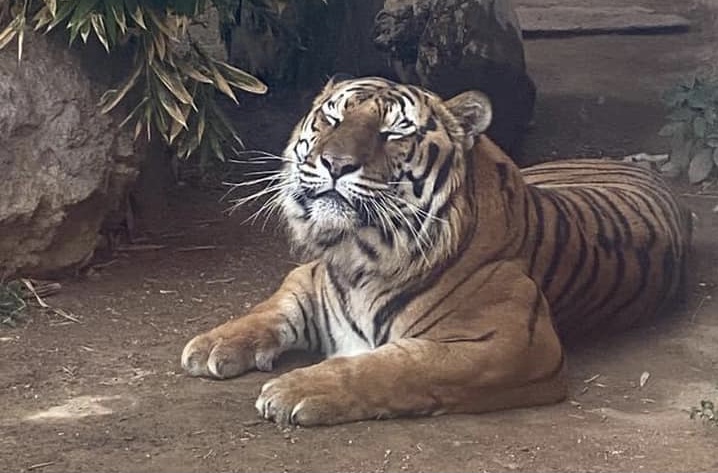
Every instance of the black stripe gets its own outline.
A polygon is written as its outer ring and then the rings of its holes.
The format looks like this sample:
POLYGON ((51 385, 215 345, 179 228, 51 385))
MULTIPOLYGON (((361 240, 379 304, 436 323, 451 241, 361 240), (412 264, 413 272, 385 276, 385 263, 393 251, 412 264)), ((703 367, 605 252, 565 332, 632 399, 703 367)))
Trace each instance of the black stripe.
POLYGON ((433 320, 425 327, 418 332, 412 335, 412 338, 418 338, 425 334, 438 324, 440 322, 445 319, 450 315, 457 313, 452 309, 443 313, 438 316, 433 320))
POLYGON ((544 215, 542 207, 542 203, 539 198, 539 189, 530 187, 527 190, 532 201, 536 215, 537 221, 535 227, 536 234, 535 237, 535 242, 531 256, 529 266, 529 275, 533 277, 534 275, 534 268, 538 254, 541 249, 541 246, 543 242, 544 234, 543 235, 545 223, 544 220, 544 215))
POLYGON ((412 189, 413 193, 416 198, 421 198, 423 191, 425 183, 425 180, 421 179, 423 180, 412 180, 412 189))
POLYGON ((347 293, 345 288, 338 281, 332 265, 327 265, 327 272, 330 283, 339 295, 341 307, 339 312, 343 319, 353 332, 368 344, 369 340, 362 330, 358 326, 349 311, 347 300, 347 293))
POLYGON ((610 197, 617 197, 617 193, 613 193, 609 195, 595 189, 590 189, 604 201, 613 213, 612 220, 614 223, 614 229, 618 229, 618 225, 614 222, 618 221, 623 229, 624 233, 617 232, 622 237, 616 241, 616 245, 623 245, 627 247, 631 247, 633 238, 631 227, 626 218, 619 208, 616 205, 610 197))
POLYGON ((282 313, 279 314, 284 318, 286 323, 289 327, 291 330, 293 337, 293 341, 290 343, 295 344, 299 339, 299 334, 297 329, 294 325, 292 321, 286 314, 282 313))
POLYGON ((528 325, 529 342, 529 346, 533 344, 534 337, 536 324, 538 320, 539 316, 539 309, 541 304, 542 298, 542 293, 540 288, 534 282, 534 286, 536 290, 535 299, 531 307, 531 311, 529 314, 528 325))
POLYGON ((366 274, 364 270, 360 269, 351 277, 351 279, 350 283, 352 287, 356 287, 359 283, 365 276, 366 274))
POLYGON ((401 293, 392 298, 379 309, 374 316, 373 321, 373 329, 375 346, 383 345, 387 341, 390 330, 385 328, 388 324, 398 312, 408 305, 421 291, 415 291, 411 293, 401 293))
POLYGON ((493 339, 497 333, 497 329, 492 329, 486 333, 477 337, 473 337, 444 339, 438 340, 438 342, 443 343, 450 343, 473 342, 480 342, 489 341, 493 339))
MULTIPOLYGON (((410 332, 424 320, 438 307, 457 290, 479 271, 485 267, 483 264, 473 271, 468 273, 430 307, 426 309, 423 314, 417 317, 414 321, 404 332, 400 337, 403 338, 409 336, 410 332)), ((486 283, 489 281, 502 265, 502 263, 496 263, 494 267, 488 275, 473 291, 476 292, 486 283)), ((417 335, 411 335, 412 337, 417 335)))
POLYGON ((526 189, 523 194, 523 225, 522 229, 523 233, 521 242, 519 246, 519 251, 522 253, 528 237, 529 236, 530 226, 529 198, 529 191, 526 189))
POLYGON ((568 222, 562 208, 556 202, 552 193, 545 193, 544 198, 553 206, 556 213, 554 228, 554 246, 549 264, 543 276, 541 286, 542 290, 546 292, 549 286, 553 281, 560 264, 562 257, 566 252, 566 246, 570 237, 570 230, 568 222))
POLYGON ((614 274, 612 279, 613 283, 608 291, 600 301, 589 309, 587 313, 592 313, 597 312, 605 308, 608 303, 616 299, 616 294, 622 286, 625 275, 626 264, 624 252, 624 248, 620 244, 615 246, 613 252, 616 257, 615 268, 614 274))
POLYGON ((609 255, 613 248, 613 240, 606 235, 606 227, 604 222, 605 214, 592 195, 587 193, 585 189, 575 189, 575 194, 579 199, 583 200, 589 210, 592 214, 598 228, 596 234, 597 241, 606 254, 609 255))
POLYGON ((343 310, 347 304, 347 296, 345 288, 340 283, 335 272, 335 267, 331 264, 326 264, 326 270, 329 282, 333 287, 339 295, 341 307, 343 310))
MULTIPOLYGON (((635 252, 636 259, 638 263, 640 281, 634 292, 622 304, 612 311, 614 316, 609 320, 615 320, 615 316, 624 316, 623 311, 630 306, 643 295, 646 288, 651 267, 651 260, 649 251, 644 248, 638 248, 635 252)), ((643 314, 635 314, 639 316, 643 314)))
POLYGON ((344 239, 344 233, 339 233, 327 238, 318 238, 316 244, 326 249, 327 249, 337 245, 344 239))
MULTIPOLYGON (((574 297, 565 305, 573 309, 578 310, 582 305, 573 303, 576 296, 583 296, 580 300, 592 300, 592 291, 590 291, 595 285, 598 278, 601 260, 598 248, 594 246, 593 249, 593 264, 592 264, 588 279, 577 289, 573 295, 574 297)), ((561 315, 565 315, 571 317, 576 315, 571 311, 565 314, 562 313, 556 309, 554 316, 559 323, 563 322, 561 315)), ((575 321, 579 324, 583 323, 583 321, 576 317, 575 321)), ((580 311, 586 314, 587 312, 585 308, 580 311)))
POLYGON ((496 163, 496 169, 499 179, 500 190, 505 191, 507 186, 508 178, 508 171, 506 163, 496 163))
POLYGON ((426 124, 421 127, 420 127, 419 131, 421 134, 425 134, 428 132, 435 131, 437 128, 437 124, 435 119, 431 116, 429 116, 429 117, 426 124))
POLYGON ((580 274, 584 268, 588 254, 588 246, 583 231, 577 231, 579 247, 578 257, 573 266, 568 278, 558 292, 558 298, 553 302, 552 306, 558 313, 560 310, 561 304, 568 295, 579 295, 578 291, 574 293, 571 289, 577 282, 580 274))
POLYGON ((455 146, 452 146, 451 150, 447 156, 445 160, 440 167, 435 180, 432 194, 436 194, 444 185, 454 164, 455 146))
POLYGON ((296 300, 298 306, 300 310, 300 315, 302 318, 304 326, 303 329, 303 336, 308 346, 309 350, 314 350, 311 334, 310 335, 309 317, 306 310, 304 306, 296 294, 293 294, 296 300))
POLYGON ((326 334, 328 339, 330 352, 327 353, 331 354, 336 352, 336 341, 333 335, 331 328, 329 317, 330 313, 328 305, 328 296, 326 292, 326 286, 324 286, 321 291, 320 303, 321 303, 324 321, 325 334, 326 334))
POLYGON ((316 315, 308 319, 312 327, 312 331, 316 336, 315 340, 317 345, 315 350, 321 353, 325 353, 323 341, 320 330, 317 325, 316 315))

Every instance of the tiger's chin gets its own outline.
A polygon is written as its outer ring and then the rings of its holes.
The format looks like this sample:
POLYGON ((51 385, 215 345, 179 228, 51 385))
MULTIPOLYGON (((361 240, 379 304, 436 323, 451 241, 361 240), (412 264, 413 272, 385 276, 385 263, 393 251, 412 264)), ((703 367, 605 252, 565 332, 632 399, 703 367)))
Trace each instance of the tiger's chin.
POLYGON ((361 225, 361 217, 349 202, 338 196, 330 194, 320 196, 313 199, 307 204, 307 215, 299 225, 291 225, 294 245, 309 256, 314 257, 350 238, 356 233, 361 225))

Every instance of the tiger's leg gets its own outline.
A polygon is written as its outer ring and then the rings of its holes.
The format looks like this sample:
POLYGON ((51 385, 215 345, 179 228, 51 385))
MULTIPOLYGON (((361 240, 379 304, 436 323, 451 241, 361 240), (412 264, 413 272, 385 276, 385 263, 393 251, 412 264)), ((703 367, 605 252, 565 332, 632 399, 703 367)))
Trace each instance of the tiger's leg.
POLYGON ((498 263, 500 267, 493 272, 491 277, 472 293, 477 296, 459 302, 449 309, 456 312, 456 318, 445 317, 418 338, 400 338, 370 352, 358 356, 333 358, 316 365, 287 373, 265 384, 256 403, 260 414, 279 423, 291 423, 304 425, 331 424, 363 419, 448 413, 475 413, 514 407, 544 404, 561 401, 566 396, 563 351, 551 321, 547 303, 535 284, 511 263, 498 263))
POLYGON ((195 337, 185 346, 181 358, 182 367, 192 376, 203 376, 223 379, 236 376, 255 368, 262 371, 272 370, 273 361, 282 353, 291 349, 311 349, 317 342, 319 336, 315 325, 311 323, 312 312, 313 270, 317 263, 313 262, 299 267, 289 273, 278 290, 268 299, 255 307, 245 316, 231 320, 205 333, 195 337))

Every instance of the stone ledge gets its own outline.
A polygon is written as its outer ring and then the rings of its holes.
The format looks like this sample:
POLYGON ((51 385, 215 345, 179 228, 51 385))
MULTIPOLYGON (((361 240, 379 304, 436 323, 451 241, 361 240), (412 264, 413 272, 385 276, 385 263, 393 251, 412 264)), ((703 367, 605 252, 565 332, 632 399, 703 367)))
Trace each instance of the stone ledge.
POLYGON ((637 6, 625 7, 598 7, 558 6, 554 5, 541 7, 522 6, 515 9, 525 38, 618 33, 627 34, 656 33, 669 33, 685 31, 690 28, 690 21, 683 17, 676 15, 659 13, 651 9, 637 6))

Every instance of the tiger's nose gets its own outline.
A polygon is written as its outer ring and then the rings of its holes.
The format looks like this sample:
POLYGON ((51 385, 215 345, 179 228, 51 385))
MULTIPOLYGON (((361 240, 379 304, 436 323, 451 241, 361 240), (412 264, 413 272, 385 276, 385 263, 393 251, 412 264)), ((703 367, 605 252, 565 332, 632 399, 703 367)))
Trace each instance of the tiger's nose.
POLYGON ((360 167, 351 156, 339 157, 330 156, 325 154, 320 157, 320 160, 322 164, 329 172, 334 179, 338 179, 343 176, 358 170, 360 167))

